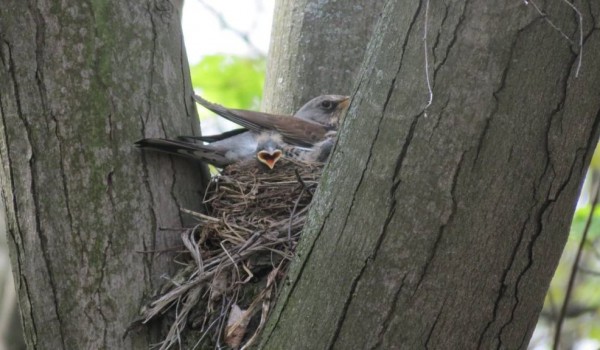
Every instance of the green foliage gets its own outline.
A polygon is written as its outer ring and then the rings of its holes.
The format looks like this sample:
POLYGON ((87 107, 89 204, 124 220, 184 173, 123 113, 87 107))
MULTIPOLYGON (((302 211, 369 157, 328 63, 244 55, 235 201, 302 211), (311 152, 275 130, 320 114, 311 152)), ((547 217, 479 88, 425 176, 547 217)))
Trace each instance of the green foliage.
POLYGON ((231 108, 252 109, 258 109, 262 95, 265 76, 266 65, 264 58, 252 58, 228 55, 211 55, 205 57, 202 61, 191 67, 192 86, 205 98, 231 108))
MULTIPOLYGON (((600 300, 600 295, 598 291, 600 287, 599 263, 600 255, 600 208, 596 207, 594 211, 591 224, 586 243, 584 246, 577 276, 569 303, 569 309, 582 307, 590 311, 575 317, 566 319, 562 329, 563 339, 570 343, 576 340, 587 339, 600 340, 600 300)), ((552 309, 556 316, 563 303, 576 254, 580 243, 585 225, 591 212, 591 205, 588 204, 577 209, 572 220, 571 231, 562 256, 547 294, 544 307, 548 314, 552 309)), ((551 336, 541 341, 549 346, 552 342, 551 338, 554 334, 556 322, 547 323, 541 322, 537 324, 540 329, 546 329, 551 336)))
MULTIPOLYGON (((571 238, 575 238, 580 239, 584 229, 587 220, 591 210, 591 204, 586 205, 581 207, 576 210, 573 219, 570 232, 571 238)), ((598 205, 595 209, 590 228, 587 238, 592 240, 600 236, 600 208, 598 205)))

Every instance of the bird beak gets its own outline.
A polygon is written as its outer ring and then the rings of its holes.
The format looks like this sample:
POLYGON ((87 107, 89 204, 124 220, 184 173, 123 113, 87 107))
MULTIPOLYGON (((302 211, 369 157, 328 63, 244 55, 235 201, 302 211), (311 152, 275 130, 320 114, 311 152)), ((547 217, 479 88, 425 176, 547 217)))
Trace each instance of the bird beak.
POLYGON ((260 162, 266 165, 272 170, 277 162, 281 157, 282 155, 282 151, 280 150, 275 150, 271 152, 263 150, 262 150, 257 153, 257 157, 260 162))
POLYGON ((349 107, 350 103, 350 98, 349 96, 345 96, 347 97, 339 103, 338 106, 338 110, 343 111, 344 111, 349 107))
POLYGON ((351 101, 349 96, 345 96, 345 98, 340 102, 339 102, 335 111, 331 118, 334 124, 338 126, 342 123, 345 118, 345 116, 351 101))

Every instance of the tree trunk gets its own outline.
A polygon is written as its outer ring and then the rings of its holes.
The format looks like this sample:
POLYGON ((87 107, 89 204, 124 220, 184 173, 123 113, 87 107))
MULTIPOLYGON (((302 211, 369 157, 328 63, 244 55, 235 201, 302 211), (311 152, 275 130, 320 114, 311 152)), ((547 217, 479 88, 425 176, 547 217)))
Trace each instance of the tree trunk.
POLYGON ((0 141, 2 196, 6 204, 9 246, 28 347, 39 349, 144 349, 157 338, 149 332, 135 334, 122 341, 124 330, 137 314, 141 302, 157 286, 158 276, 168 270, 170 256, 151 253, 173 246, 180 239, 169 232, 159 231, 160 227, 181 227, 183 219, 178 207, 198 208, 201 180, 197 169, 183 161, 166 162, 164 157, 142 154, 132 147, 133 141, 146 136, 170 136, 193 132, 197 125, 180 25, 180 5, 163 0, 146 3, 114 1, 95 2, 6 0, 0 8, 0 119, 0 141))
POLYGON ((323 94, 341 94, 350 95, 364 55, 366 51, 366 47, 384 2, 383 0, 362 0, 352 1, 351 5, 344 1, 326 0, 282 0, 276 2, 273 23, 267 69, 267 75, 263 100, 267 110, 290 114, 311 98, 323 94))
POLYGON ((475 349, 525 349, 565 242, 581 183, 598 137, 600 118, 600 38, 598 30, 600 9, 593 1, 575 2, 583 17, 583 50, 579 50, 579 19, 567 2, 547 2, 547 20, 524 2, 387 2, 359 75, 357 90, 331 160, 323 176, 295 262, 263 340, 265 349, 376 349, 475 349), (433 102, 429 107, 423 39, 426 21, 429 74, 433 91, 433 102), (572 45, 555 27, 572 36, 572 45), (583 53, 581 69, 578 74, 579 51, 583 53))

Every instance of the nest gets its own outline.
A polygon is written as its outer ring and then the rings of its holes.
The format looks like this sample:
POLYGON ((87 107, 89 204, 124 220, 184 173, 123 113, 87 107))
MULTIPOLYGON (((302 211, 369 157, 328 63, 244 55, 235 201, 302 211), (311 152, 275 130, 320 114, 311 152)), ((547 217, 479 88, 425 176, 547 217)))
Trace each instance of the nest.
POLYGON ((223 344, 233 348, 246 348, 254 343, 264 326, 279 283, 285 274, 288 263, 293 256, 300 234, 305 222, 307 211, 321 174, 322 164, 308 164, 284 159, 271 171, 256 167, 255 162, 229 167, 211 181, 205 198, 206 214, 181 209, 198 220, 196 227, 182 231, 181 238, 186 251, 177 274, 166 283, 153 301, 142 309, 141 318, 131 326, 143 324, 170 313, 172 321, 166 337, 158 346, 166 350, 176 343, 185 348, 221 348, 223 344), (181 334, 185 331, 197 332, 197 336, 188 334, 186 344, 182 344, 181 334))

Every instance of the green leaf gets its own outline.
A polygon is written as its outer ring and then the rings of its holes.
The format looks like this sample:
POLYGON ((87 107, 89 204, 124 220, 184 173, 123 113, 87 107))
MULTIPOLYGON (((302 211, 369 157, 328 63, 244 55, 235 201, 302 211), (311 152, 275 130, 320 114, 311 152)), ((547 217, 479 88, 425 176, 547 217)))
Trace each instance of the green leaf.
POLYGON ((260 105, 265 77, 266 64, 264 58, 253 58, 228 55, 212 55, 207 57, 191 68, 192 85, 203 97, 210 101, 215 102, 230 108, 249 109, 257 109, 260 105))

